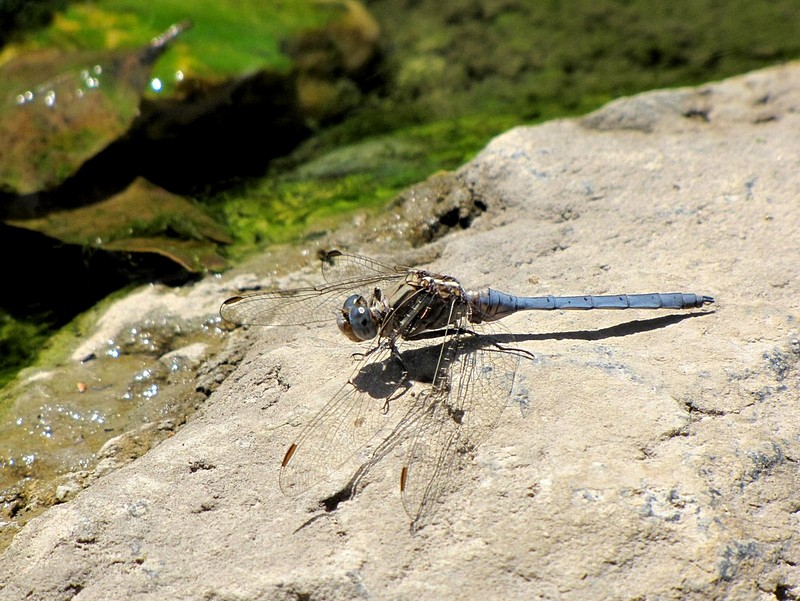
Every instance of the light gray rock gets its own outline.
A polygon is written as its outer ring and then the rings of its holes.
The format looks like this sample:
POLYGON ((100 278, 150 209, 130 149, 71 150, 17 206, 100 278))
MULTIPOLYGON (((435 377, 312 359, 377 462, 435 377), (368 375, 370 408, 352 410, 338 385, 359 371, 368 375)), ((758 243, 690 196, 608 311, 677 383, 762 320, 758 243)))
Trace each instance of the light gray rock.
POLYGON ((299 498, 283 497, 276 484, 281 457, 300 429, 349 376, 352 349, 334 328, 250 331, 246 358, 193 420, 153 450, 27 524, 4 554, 0 576, 1 599, 487 599, 788 599, 800 595, 800 379, 800 153, 800 64, 792 64, 693 89, 660 91, 618 101, 585 118, 517 128, 497 138, 454 178, 489 207, 469 228, 434 242, 439 257, 428 267, 458 276, 467 287, 492 286, 520 294, 682 291, 715 295, 715 312, 678 320, 649 312, 544 313, 512 316, 505 324, 537 359, 523 362, 519 374, 528 405, 523 413, 512 405, 454 482, 433 521, 412 534, 396 488, 404 451, 399 447, 368 472, 356 497, 327 514, 316 503, 341 487, 353 473, 345 469, 299 498))

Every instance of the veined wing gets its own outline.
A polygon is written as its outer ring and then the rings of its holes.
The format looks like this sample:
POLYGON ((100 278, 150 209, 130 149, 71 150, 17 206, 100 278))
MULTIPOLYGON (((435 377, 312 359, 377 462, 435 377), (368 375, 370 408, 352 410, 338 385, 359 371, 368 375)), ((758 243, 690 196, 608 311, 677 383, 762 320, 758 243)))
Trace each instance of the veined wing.
MULTIPOLYGON (((408 358, 405 352, 399 361, 392 349, 399 346, 428 348, 428 343, 401 340, 398 332, 384 332, 380 344, 373 349, 356 369, 350 379, 301 432, 284 457, 280 477, 280 485, 283 492, 289 495, 299 494, 329 475, 386 428, 399 436, 398 427, 407 428, 421 401, 412 394, 405 394, 413 385, 406 371, 407 366, 402 362, 408 358), (397 410, 400 405, 403 409, 399 416, 397 410)), ((402 314, 418 314, 432 297, 427 291, 417 290, 405 296, 395 308, 402 314)), ((386 445, 391 446, 388 442, 378 447, 377 452, 386 445)))
POLYGON ((393 422, 398 406, 404 404, 403 394, 399 390, 405 382, 402 366, 395 359, 388 344, 374 350, 355 370, 352 377, 303 429, 284 457, 280 473, 280 488, 286 495, 295 495, 301 493, 328 476, 374 438, 384 427, 393 422))
POLYGON ((326 253, 322 258, 322 270, 323 278, 330 284, 339 284, 347 282, 358 282, 377 278, 382 279, 388 276, 392 279, 405 276, 409 268, 398 266, 390 266, 370 258, 337 250, 333 250, 326 253))
POLYGON ((243 293, 227 299, 220 308, 220 314, 225 320, 242 324, 277 326, 300 325, 333 321, 345 300, 350 295, 356 293, 369 297, 376 287, 384 289, 401 280, 405 277, 404 273, 396 272, 364 272, 362 277, 317 286, 283 290, 259 291, 243 293))
MULTIPOLYGON (((428 406, 419 421, 401 478, 401 486, 404 508, 411 518, 413 527, 423 526, 434 513, 443 494, 454 485, 452 476, 474 448, 489 434, 499 418, 509 399, 520 359, 520 352, 494 345, 491 335, 477 336, 455 329, 445 343, 437 372, 437 379, 431 392, 428 406)), ((487 332, 502 332, 506 329, 498 324, 491 324, 491 328, 480 328, 487 332)))

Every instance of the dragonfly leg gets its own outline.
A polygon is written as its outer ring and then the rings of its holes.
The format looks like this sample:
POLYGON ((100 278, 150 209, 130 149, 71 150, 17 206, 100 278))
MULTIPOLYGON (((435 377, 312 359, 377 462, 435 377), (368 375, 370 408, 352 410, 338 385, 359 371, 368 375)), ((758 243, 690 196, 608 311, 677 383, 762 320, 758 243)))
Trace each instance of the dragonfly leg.
POLYGON ((408 369, 404 362, 400 353, 393 339, 389 343, 390 345, 391 355, 393 359, 397 361, 402 371, 401 376, 401 380, 407 380, 408 376, 408 369))
POLYGON ((521 348, 505 346, 500 343, 492 341, 492 346, 494 346, 498 351, 508 353, 515 354, 520 356, 524 356, 529 359, 533 360, 536 356, 531 352, 521 348))
POLYGON ((384 348, 384 346, 382 343, 374 346, 365 352, 356 352, 351 354, 351 358, 354 360, 361 361, 365 359, 377 351, 384 348))
POLYGON ((459 334, 470 334, 474 336, 481 336, 481 338, 488 339, 492 346, 501 352, 512 353, 520 356, 524 356, 529 359, 535 359, 535 355, 529 351, 519 348, 506 346, 494 340, 492 340, 490 336, 480 335, 473 331, 467 328, 459 328, 459 334))

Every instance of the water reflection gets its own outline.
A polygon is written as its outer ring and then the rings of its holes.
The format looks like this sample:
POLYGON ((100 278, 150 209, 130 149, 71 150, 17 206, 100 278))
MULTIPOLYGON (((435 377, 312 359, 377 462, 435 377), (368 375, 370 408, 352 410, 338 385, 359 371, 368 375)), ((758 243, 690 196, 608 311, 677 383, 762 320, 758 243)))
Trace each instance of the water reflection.
POLYGON ((200 362, 219 349, 224 331, 219 326, 219 318, 215 316, 191 321, 166 317, 156 320, 148 320, 127 329, 80 362, 73 362, 45 371, 33 371, 21 385, 9 387, 0 403, 0 549, 20 526, 15 520, 24 521, 46 506, 64 500, 81 489, 91 479, 100 451, 109 440, 136 430, 137 453, 124 452, 126 461, 146 450, 147 440, 151 444, 166 437, 175 424, 182 422, 197 405, 196 368, 200 362))

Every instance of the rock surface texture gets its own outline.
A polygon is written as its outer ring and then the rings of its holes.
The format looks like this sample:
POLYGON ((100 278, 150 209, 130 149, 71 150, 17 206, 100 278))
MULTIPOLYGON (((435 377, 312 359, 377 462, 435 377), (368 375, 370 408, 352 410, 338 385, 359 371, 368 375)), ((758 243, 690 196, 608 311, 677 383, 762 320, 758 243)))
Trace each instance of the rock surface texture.
MULTIPOLYGON (((518 391, 500 419, 493 432, 459 471, 432 521, 412 534, 397 489, 404 448, 398 447, 366 474, 355 497, 326 512, 318 502, 340 489, 353 473, 345 469, 300 497, 283 497, 277 484, 280 459, 301 428, 350 376, 353 347, 335 328, 257 329, 232 334, 249 347, 244 359, 191 422, 153 450, 27 524, 4 554, 0 570, 0 599, 194 599, 217 600, 272 599, 794 599, 800 594, 800 233, 800 64, 791 64, 696 88, 653 92, 617 101, 586 117, 517 128, 495 139, 454 177, 488 208, 470 227, 433 242, 429 269, 457 276, 467 288, 492 287, 521 295, 680 291, 714 295, 718 303, 683 319, 648 311, 516 314, 503 323, 536 358, 521 362, 518 391)), ((305 272, 281 283, 316 283, 305 272)), ((364 243, 356 252, 380 255, 380 247, 364 243)))

